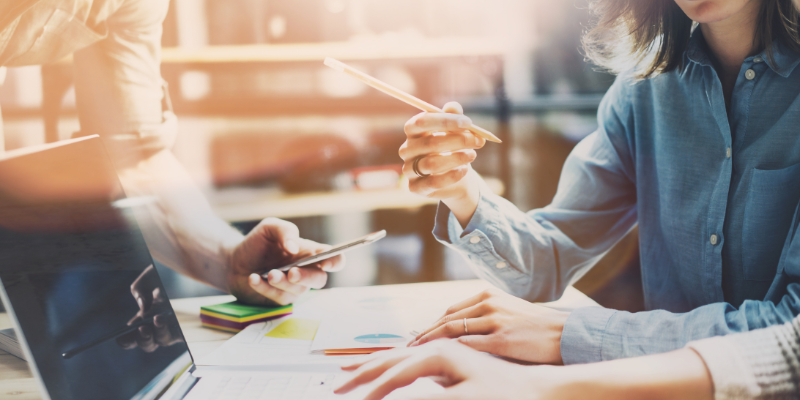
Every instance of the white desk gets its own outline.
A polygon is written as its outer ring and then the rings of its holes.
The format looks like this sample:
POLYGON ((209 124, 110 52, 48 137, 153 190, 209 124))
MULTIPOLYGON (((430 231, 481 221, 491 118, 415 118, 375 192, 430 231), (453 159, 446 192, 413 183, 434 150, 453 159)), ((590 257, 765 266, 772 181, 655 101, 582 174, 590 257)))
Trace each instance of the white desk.
MULTIPOLYGON (((199 315, 201 306, 215 304, 233 300, 233 296, 212 296, 206 297, 172 300, 172 305, 186 339, 191 352, 196 359, 204 356, 216 349, 234 334, 201 327, 199 315)), ((0 351, 0 399, 7 400, 41 400, 37 387, 26 362, 21 360, 10 354, 0 351)), ((467 281, 427 283, 404 285, 411 288, 415 285, 440 285, 444 290, 453 285, 468 286, 477 293, 483 288, 491 287, 487 282, 476 280, 467 281)), ((581 304, 594 303, 590 299, 575 289, 569 288, 564 299, 573 304, 581 304)), ((12 326, 11 322, 5 313, 0 313, 0 329, 5 329, 12 326)), ((453 303, 464 299, 453 299, 453 303)))

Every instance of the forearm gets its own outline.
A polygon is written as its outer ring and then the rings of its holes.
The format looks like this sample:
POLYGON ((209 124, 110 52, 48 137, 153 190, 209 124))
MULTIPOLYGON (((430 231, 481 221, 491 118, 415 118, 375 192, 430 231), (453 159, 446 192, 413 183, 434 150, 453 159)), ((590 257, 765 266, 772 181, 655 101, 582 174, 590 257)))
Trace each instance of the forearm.
POLYGON ((702 360, 693 350, 683 349, 668 353, 592 364, 564 367, 560 367, 561 384, 557 386, 557 395, 552 398, 605 400, 644 399, 656 400, 660 399, 713 400, 714 390, 710 375, 702 360))
POLYGON ((227 275, 230 253, 235 246, 243 240, 243 235, 215 215, 203 195, 193 182, 191 178, 171 152, 165 150, 131 168, 120 171, 120 178, 128 197, 151 197, 154 201, 136 209, 136 216, 142 228, 145 239, 151 252, 158 261, 184 274, 224 291, 228 291, 227 275))
POLYGON ((692 341, 753 330, 791 321, 800 312, 797 308, 800 285, 793 283, 786 287, 786 293, 780 302, 748 300, 738 309, 726 303, 715 303, 706 305, 685 313, 674 313, 662 310, 634 313, 596 308, 581 308, 574 311, 566 322, 562 335, 562 358, 566 364, 588 363, 660 353, 682 348, 692 341))

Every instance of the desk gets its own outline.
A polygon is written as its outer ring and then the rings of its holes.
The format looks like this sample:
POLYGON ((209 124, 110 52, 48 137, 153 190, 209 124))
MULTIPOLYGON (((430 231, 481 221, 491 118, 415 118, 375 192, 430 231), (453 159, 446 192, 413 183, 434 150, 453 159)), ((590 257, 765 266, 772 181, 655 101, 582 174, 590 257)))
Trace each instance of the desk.
MULTIPOLYGON (((228 339, 233 336, 233 334, 201 327, 199 315, 201 306, 215 304, 233 300, 233 296, 211 296, 206 297, 172 300, 171 302, 193 357, 197 358, 205 356, 220 346, 228 339)), ((7 353, 0 351, 0 398, 7 400, 41 400, 37 387, 26 362, 19 359, 7 353)), ((478 289, 491 287, 487 282, 476 280, 454 282, 426 283, 421 285, 468 285, 478 289)), ((568 288, 571 303, 580 304, 590 304, 594 302, 574 288, 568 288)), ((11 322, 5 313, 0 313, 0 329, 5 329, 12 326, 11 322)), ((463 299, 452 299, 454 303, 463 299)))

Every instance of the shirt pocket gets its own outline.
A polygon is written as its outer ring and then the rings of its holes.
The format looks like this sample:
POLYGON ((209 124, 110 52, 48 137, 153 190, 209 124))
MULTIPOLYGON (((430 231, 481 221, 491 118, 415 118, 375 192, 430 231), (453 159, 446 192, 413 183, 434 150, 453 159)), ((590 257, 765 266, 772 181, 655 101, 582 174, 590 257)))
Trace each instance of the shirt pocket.
POLYGON ((9 60, 7 64, 12 66, 44 64, 57 61, 75 51, 88 46, 106 37, 105 26, 101 27, 105 32, 98 32, 91 29, 69 12, 56 7, 42 28, 41 33, 37 36, 28 50, 21 53, 9 60))
POLYGON ((770 281, 774 280, 781 254, 800 196, 800 163, 787 168, 775 170, 753 168, 744 213, 742 250, 744 278, 751 281, 770 281))

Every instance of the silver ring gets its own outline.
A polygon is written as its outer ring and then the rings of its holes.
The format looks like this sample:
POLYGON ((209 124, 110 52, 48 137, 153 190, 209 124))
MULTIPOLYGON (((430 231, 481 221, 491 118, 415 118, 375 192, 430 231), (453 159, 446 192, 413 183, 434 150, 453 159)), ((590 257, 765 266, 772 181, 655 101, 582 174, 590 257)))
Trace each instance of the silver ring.
POLYGON ((467 326, 467 319, 465 318, 463 319, 465 334, 468 335, 469 335, 468 329, 467 326))
POLYGON ((415 174, 419 177, 422 178, 430 176, 430 174, 422 174, 419 169, 418 165, 420 161, 425 156, 418 156, 414 161, 412 165, 412 169, 415 174))

